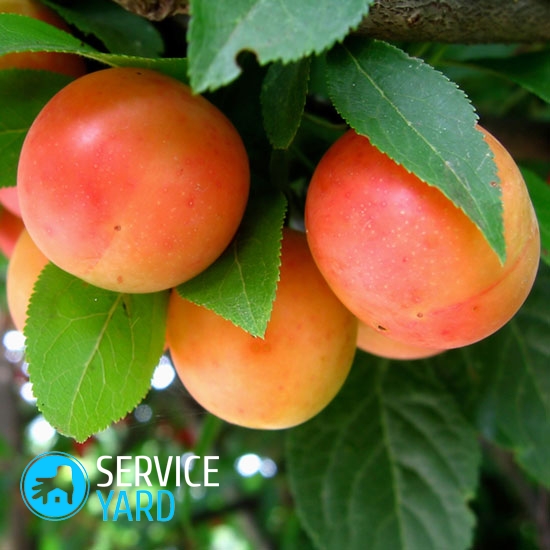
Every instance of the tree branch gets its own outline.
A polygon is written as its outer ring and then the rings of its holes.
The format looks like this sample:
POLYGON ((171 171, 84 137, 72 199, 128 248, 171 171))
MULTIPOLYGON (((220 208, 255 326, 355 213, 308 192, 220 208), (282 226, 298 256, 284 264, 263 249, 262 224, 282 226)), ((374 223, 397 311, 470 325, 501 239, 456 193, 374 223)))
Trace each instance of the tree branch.
POLYGON ((129 11, 137 14, 153 21, 160 21, 171 16, 188 13, 189 7, 189 0, 113 0, 129 11))
MULTIPOLYGON (((390 41, 424 42, 429 41, 453 43, 529 43, 550 41, 550 2, 545 0, 375 0, 368 15, 359 27, 358 32, 372 37, 390 41)), ((158 21, 177 14, 187 14, 189 10, 189 0, 113 0, 127 9, 151 20, 158 21)))
POLYGON ((371 9, 369 15, 361 24, 360 31, 373 37, 390 41, 395 41, 465 43, 489 43, 542 42, 550 40, 550 2, 544 0, 377 0, 371 9))

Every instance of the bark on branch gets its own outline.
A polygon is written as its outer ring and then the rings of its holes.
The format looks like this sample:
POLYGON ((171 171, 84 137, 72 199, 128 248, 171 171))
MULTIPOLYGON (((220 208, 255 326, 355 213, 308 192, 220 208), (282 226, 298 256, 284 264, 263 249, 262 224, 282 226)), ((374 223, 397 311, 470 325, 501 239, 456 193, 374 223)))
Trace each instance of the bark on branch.
MULTIPOLYGON (((361 25, 358 31, 372 37, 390 41, 468 43, 529 43, 550 41, 550 0, 376 0, 371 7, 370 12, 361 25)), ((128 10, 150 19, 158 21, 177 14, 188 13, 189 0, 114 0, 128 10)), ((335 10, 339 9, 335 2, 335 10)))
POLYGON ((541 42, 550 41, 550 2, 545 0, 379 0, 373 6, 361 26, 361 31, 374 37, 386 40, 461 43, 490 43, 541 42))

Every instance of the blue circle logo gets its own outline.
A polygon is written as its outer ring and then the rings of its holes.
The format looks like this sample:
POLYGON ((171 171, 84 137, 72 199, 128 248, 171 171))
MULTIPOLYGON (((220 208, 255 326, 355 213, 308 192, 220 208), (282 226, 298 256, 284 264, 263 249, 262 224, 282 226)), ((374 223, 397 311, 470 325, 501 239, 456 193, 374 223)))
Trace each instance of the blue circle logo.
POLYGON ((71 455, 61 452, 47 452, 36 457, 27 465, 21 477, 20 488, 23 499, 28 508, 36 515, 46 520, 55 521, 65 520, 75 515, 84 505, 88 499, 90 487, 88 475, 82 464, 71 455))

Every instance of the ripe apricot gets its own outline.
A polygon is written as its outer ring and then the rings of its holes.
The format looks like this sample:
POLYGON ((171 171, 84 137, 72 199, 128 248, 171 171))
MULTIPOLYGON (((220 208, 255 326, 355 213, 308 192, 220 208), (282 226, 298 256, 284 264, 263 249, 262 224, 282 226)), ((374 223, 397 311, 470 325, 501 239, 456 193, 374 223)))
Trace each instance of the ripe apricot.
POLYGON ((167 325, 167 340, 176 371, 186 388, 199 404, 212 413, 229 422, 246 427, 265 429, 283 429, 302 423, 315 415, 331 401, 347 377, 356 350, 357 320, 336 298, 320 274, 311 257, 304 234, 287 228, 283 237, 280 278, 270 320, 264 338, 254 337, 211 311, 183 299, 174 290, 170 300, 167 325))
POLYGON ((50 260, 64 270, 96 286, 120 292, 139 293, 159 291, 175 286, 195 276, 211 264, 229 244, 239 225, 247 202, 249 189, 249 169, 247 153, 236 129, 218 108, 177 80, 154 71, 131 68, 110 68, 91 73, 72 82, 51 99, 33 122, 22 147, 18 170, 18 191, 23 220, 35 243, 50 260))
POLYGON ((6 279, 6 291, 8 307, 11 317, 15 326, 19 331, 23 331, 27 316, 28 305, 36 282, 42 270, 48 263, 47 259, 34 243, 26 230, 23 230, 14 248, 13 253, 9 262, 6 279))
POLYGON ((16 243, 20 235, 24 228, 21 218, 17 216, 8 210, 0 206, 0 251, 8 258, 10 258, 16 243))
MULTIPOLYGON (((53 52, 19 52, 0 55, 0 69, 12 68, 35 69, 48 70, 74 77, 78 77, 86 73, 86 66, 84 60, 78 55, 53 52)), ((65 21, 52 10, 37 0, 0 0, 0 13, 14 13, 34 18, 45 22, 67 32, 71 32, 65 21)))
POLYGON ((499 329, 516 313, 530 291, 537 271, 540 255, 540 240, 537 220, 521 173, 510 155, 492 135, 480 128, 493 153, 502 189, 504 232, 507 251, 507 261, 502 265, 482 234, 470 219, 435 187, 428 185, 374 147, 367 138, 350 131, 333 144, 317 166, 308 190, 305 215, 308 241, 317 264, 337 296, 362 321, 393 339, 418 346, 439 349, 455 348, 478 341, 499 329))
POLYGON ((11 187, 6 187, 0 188, 0 204, 12 213, 21 219, 21 212, 19 204, 18 194, 16 185, 11 187))
POLYGON ((362 350, 377 356, 394 360, 411 360, 422 359, 434 356, 440 354, 443 350, 432 349, 401 342, 390 338, 386 336, 381 332, 376 330, 365 323, 359 322, 357 343, 357 347, 362 350))

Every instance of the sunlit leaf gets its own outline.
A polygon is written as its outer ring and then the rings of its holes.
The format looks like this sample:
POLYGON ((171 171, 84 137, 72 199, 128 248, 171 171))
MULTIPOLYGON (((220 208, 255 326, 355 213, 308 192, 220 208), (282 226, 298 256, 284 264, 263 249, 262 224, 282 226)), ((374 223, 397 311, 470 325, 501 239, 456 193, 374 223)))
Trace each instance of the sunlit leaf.
POLYGON ((45 51, 77 54, 110 66, 124 66, 148 68, 157 70, 183 81, 187 81, 187 60, 182 58, 160 58, 144 57, 113 53, 102 53, 71 35, 48 24, 32 18, 8 13, 0 13, 0 55, 7 53, 31 51, 45 51))
POLYGON ((357 26, 366 14, 373 0, 349 0, 335 5, 331 0, 302 0, 298 2, 290 0, 241 0, 237 2, 220 2, 216 0, 194 0, 191 4, 191 19, 189 33, 190 78, 192 87, 198 92, 215 89, 235 79, 241 71, 237 61, 238 54, 244 50, 253 51, 262 65, 272 61, 295 61, 312 53, 319 53, 343 38, 353 27, 357 26), (313 29, 323 29, 323 32, 312 32, 313 29))
POLYGON ((282 194, 268 194, 252 197, 237 236, 224 253, 211 267, 193 279, 179 286, 178 290, 181 296, 197 304, 208 308, 255 336, 263 336, 270 318, 277 285, 279 279, 280 253, 283 220, 286 210, 286 200, 282 194))
POLYGON ((48 422, 60 432, 81 441, 125 416, 143 399, 150 387, 151 377, 165 346, 165 324, 168 293, 140 294, 121 294, 100 289, 83 282, 49 263, 43 271, 36 285, 28 311, 28 319, 25 327, 26 351, 30 377, 39 408, 48 422))

